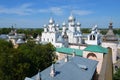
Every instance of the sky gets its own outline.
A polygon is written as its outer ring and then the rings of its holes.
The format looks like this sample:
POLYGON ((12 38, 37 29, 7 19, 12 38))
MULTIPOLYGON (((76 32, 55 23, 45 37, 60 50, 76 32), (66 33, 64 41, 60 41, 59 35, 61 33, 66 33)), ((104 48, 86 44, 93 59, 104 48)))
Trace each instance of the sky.
POLYGON ((44 24, 48 24, 51 17, 54 19, 56 24, 62 25, 63 22, 68 22, 68 17, 72 14, 76 18, 76 22, 80 22, 81 24, 81 28, 90 28, 95 25, 97 24, 99 28, 108 28, 110 22, 112 21, 113 23, 114 28, 120 28, 120 0, 0 0, 0 28, 9 27, 13 26, 12 25, 17 28, 42 28, 44 24))

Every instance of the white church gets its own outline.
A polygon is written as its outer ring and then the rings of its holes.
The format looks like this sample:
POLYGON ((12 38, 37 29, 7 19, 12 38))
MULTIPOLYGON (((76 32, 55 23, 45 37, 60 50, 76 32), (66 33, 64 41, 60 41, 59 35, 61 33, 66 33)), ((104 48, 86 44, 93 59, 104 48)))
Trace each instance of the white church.
POLYGON ((80 30, 80 26, 82 25, 78 22, 76 24, 75 19, 72 14, 68 19, 68 24, 64 22, 63 22, 62 26, 62 30, 59 30, 59 25, 57 24, 55 24, 55 22, 53 18, 50 18, 49 23, 48 25, 44 25, 44 32, 42 33, 41 40, 43 42, 50 42, 56 47, 68 47, 69 46, 68 43, 76 43, 74 44, 81 43, 82 45, 82 34, 80 30))
POLYGON ((70 15, 68 19, 68 23, 63 22, 62 26, 62 30, 59 29, 60 25, 59 27, 59 24, 56 24, 53 18, 50 18, 49 23, 48 25, 44 25, 44 32, 42 33, 41 40, 42 43, 46 43, 50 42, 56 47, 69 47, 69 44, 77 44, 75 45, 80 44, 85 44, 83 43, 87 44, 96 45, 100 45, 101 43, 101 34, 99 33, 97 25, 95 25, 92 29, 91 33, 87 36, 87 40, 84 41, 83 39, 83 35, 80 29, 81 25, 78 21, 77 23, 76 20, 74 16, 72 15, 70 15))

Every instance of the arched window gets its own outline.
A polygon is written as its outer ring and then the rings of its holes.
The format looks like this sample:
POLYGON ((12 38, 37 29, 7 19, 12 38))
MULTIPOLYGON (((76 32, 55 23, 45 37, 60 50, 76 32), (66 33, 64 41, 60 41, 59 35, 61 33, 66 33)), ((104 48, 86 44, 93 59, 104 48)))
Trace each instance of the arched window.
POLYGON ((90 35, 90 40, 95 40, 95 35, 90 35))
POLYGON ((52 41, 53 43, 53 38, 52 41))
POLYGON ((93 53, 89 53, 87 56, 88 59, 91 59, 96 60, 97 58, 97 56, 93 53))
POLYGON ((90 35, 90 40, 92 40, 92 35, 90 35))
POLYGON ((95 36, 93 34, 93 40, 95 40, 95 36))

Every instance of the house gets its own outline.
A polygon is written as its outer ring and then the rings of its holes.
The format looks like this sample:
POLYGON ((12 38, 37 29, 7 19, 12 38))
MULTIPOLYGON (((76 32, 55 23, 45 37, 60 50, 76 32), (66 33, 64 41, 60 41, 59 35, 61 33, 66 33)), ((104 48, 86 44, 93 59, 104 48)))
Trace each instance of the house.
POLYGON ((95 80, 94 77, 95 79, 96 67, 98 62, 94 60, 92 60, 85 58, 76 56, 72 57, 67 56, 65 59, 58 61, 56 63, 51 65, 51 66, 44 70, 40 72, 34 76, 30 78, 26 77, 25 80, 95 80))

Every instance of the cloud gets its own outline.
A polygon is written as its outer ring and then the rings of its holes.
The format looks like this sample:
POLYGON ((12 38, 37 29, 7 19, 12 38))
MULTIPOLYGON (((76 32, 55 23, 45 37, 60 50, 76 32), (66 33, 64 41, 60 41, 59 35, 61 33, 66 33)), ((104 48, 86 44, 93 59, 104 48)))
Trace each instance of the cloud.
POLYGON ((33 5, 29 3, 25 3, 27 4, 22 4, 21 6, 13 8, 8 8, 1 6, 0 9, 0 14, 10 14, 23 15, 29 15, 34 12, 33 9, 29 8, 33 5))
POLYGON ((73 14, 80 15, 80 16, 87 15, 94 13, 93 11, 90 11, 90 10, 80 10, 80 9, 78 9, 78 7, 74 7, 73 9, 70 8, 70 6, 59 6, 59 7, 50 7, 50 8, 40 9, 39 11, 40 13, 51 13, 56 15, 63 15, 63 14, 68 13, 68 12, 71 13, 71 10, 73 14), (76 9, 77 8, 77 9, 76 9))
POLYGON ((19 6, 16 6, 12 8, 8 8, 3 6, 0 6, 0 14, 8 14, 23 15, 30 15, 34 13, 36 14, 41 13, 46 13, 56 15, 61 15, 65 14, 69 12, 69 14, 72 10, 73 14, 80 15, 88 15, 94 13, 92 11, 84 10, 79 10, 78 7, 74 7, 71 11, 71 9, 69 5, 64 6, 52 7, 40 9, 35 9, 31 8, 33 7, 33 4, 31 3, 26 3, 19 6))
POLYGON ((62 15, 63 13, 63 9, 59 7, 51 7, 47 9, 42 9, 38 10, 38 12, 43 13, 51 13, 57 15, 62 15))
POLYGON ((81 15, 79 16, 84 15, 88 15, 94 13, 93 11, 83 10, 72 10, 72 13, 77 15, 81 15))

